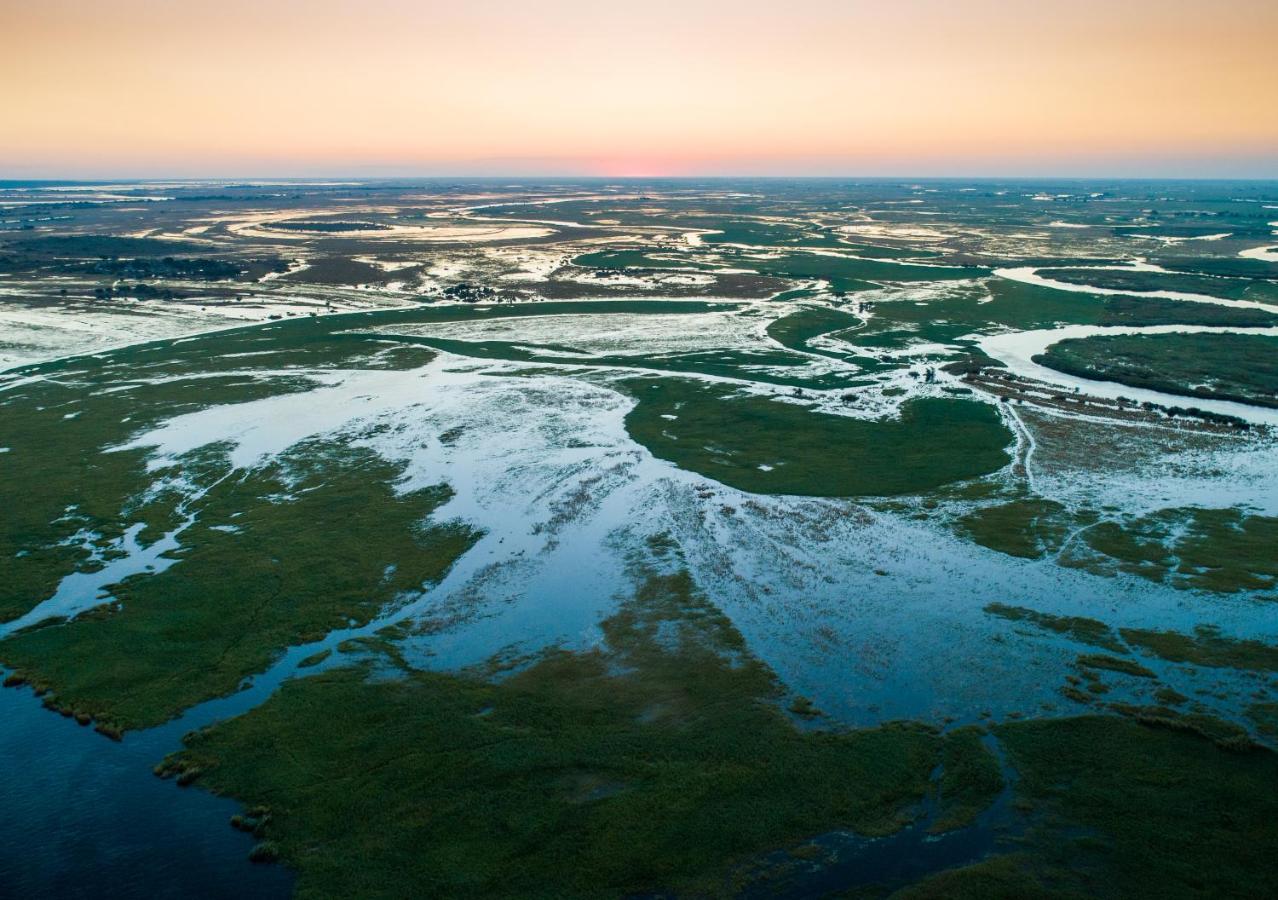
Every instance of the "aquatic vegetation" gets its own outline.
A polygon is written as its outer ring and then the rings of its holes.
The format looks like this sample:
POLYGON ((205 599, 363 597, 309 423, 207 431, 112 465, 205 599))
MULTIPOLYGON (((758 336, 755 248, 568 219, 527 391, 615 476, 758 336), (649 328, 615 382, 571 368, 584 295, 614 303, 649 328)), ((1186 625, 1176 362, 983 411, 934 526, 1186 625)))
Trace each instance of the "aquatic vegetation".
POLYGON ((985 612, 1008 620, 1028 623, 1042 629, 1066 636, 1075 641, 1122 653, 1128 652, 1112 628, 1104 623, 1087 617, 1057 615, 995 602, 984 607, 985 612))
POLYGON ((938 785, 939 812, 930 829, 934 834, 968 826, 989 806, 1005 786, 998 761, 984 745, 982 731, 974 727, 967 727, 947 733, 941 761, 941 775, 938 785))
MULTIPOLYGON (((312 383, 304 378, 228 375, 224 377, 144 383, 126 381, 110 393, 100 392, 96 379, 49 380, 0 395, 0 411, 5 419, 5 465, 0 468, 0 502, 8 512, 0 521, 0 558, 4 559, 0 588, 0 622, 18 617, 55 593, 62 578, 78 570, 97 568, 111 558, 130 525, 143 524, 142 540, 153 540, 179 523, 180 491, 148 491, 155 481, 178 472, 148 472, 145 450, 102 452, 125 441, 135 432, 164 418, 218 402, 236 402, 311 388, 312 383)), ((181 475, 194 484, 216 477, 202 458, 183 459, 181 475)))
POLYGON ((1022 854, 1008 853, 968 866, 944 871, 891 894, 892 900, 1066 900, 1079 897, 1078 893, 1066 890, 1050 888, 1037 880, 1029 871, 1029 865, 1022 854))
MULTIPOLYGON (((1248 514, 1238 509, 1166 509, 1126 521, 1101 521, 1081 533, 1087 547, 1116 562, 1119 569, 1156 581, 1166 581, 1176 587, 1228 592, 1272 589, 1278 582, 1278 560, 1271 551, 1278 541, 1278 518, 1248 514)), ((1079 556, 1070 564, 1101 567, 1107 564, 1104 559, 1079 556)))
POLYGON ((1079 656, 1076 661, 1079 666, 1089 669, 1099 669, 1142 678, 1157 678, 1156 674, 1146 667, 1129 659, 1123 659, 1101 654, 1085 654, 1079 656))
POLYGON ((1124 640, 1130 645, 1169 661, 1211 667, 1225 667, 1255 671, 1278 671, 1278 646, 1253 639, 1240 639, 1224 635, 1216 628, 1206 625, 1196 626, 1193 635, 1169 631, 1127 628, 1120 630, 1124 640))
MULTIPOLYGON (((399 896, 408 888, 459 896, 525 896, 545 893, 586 897, 665 889, 717 893, 734 864, 753 854, 840 826, 881 835, 909 821, 909 807, 929 792, 929 772, 942 757, 955 768, 941 790, 956 803, 978 804, 993 785, 968 735, 946 740, 930 729, 900 724, 843 733, 798 731, 775 705, 781 692, 772 674, 748 653, 733 626, 701 597, 685 571, 644 574, 634 596, 602 625, 607 645, 584 652, 550 652, 496 682, 479 672, 452 674, 412 671, 370 681, 363 667, 338 669, 288 683, 261 708, 188 737, 175 765, 201 767, 200 786, 272 808, 265 832, 300 877, 299 893, 306 896, 399 896)), ((966 820, 968 810, 955 805, 952 823, 966 820)))
POLYGON ((1229 333, 1170 333, 1162 334, 1106 335, 1064 340, 1050 346, 1046 352, 1033 358, 1036 363, 1073 375, 1185 396, 1278 407, 1278 336, 1229 333))
POLYGON ((874 421, 822 413, 784 400, 739 395, 723 387, 669 378, 626 381, 625 386, 639 402, 626 418, 628 432, 657 456, 745 491, 816 496, 882 496, 915 492, 990 473, 1007 464, 1010 436, 992 405, 962 400, 920 399, 903 404, 899 418, 874 421))
POLYGON ((878 283, 912 282, 930 282, 973 279, 989 275, 991 270, 975 267, 951 267, 888 262, 842 255, 790 252, 780 256, 761 259, 739 257, 733 260, 733 265, 749 268, 761 274, 792 278, 818 278, 828 281, 834 290, 841 293, 850 293, 874 288, 878 283))
POLYGON ((770 322, 766 330, 767 334, 783 346, 796 351, 834 355, 842 359, 847 355, 837 355, 811 346, 809 342, 816 337, 853 328, 863 324, 863 320, 849 313, 827 307, 806 307, 770 322))
MULTIPOLYGON (((1246 896, 1266 893, 1270 856, 1278 846, 1278 799, 1271 786, 1278 773, 1278 757, 1266 750, 1232 753, 1189 731, 1150 727, 1116 718, 1088 717, 1008 723, 994 729, 1019 774, 1016 793, 1033 811, 1032 825, 1018 856, 1028 860, 1041 886, 1093 896, 1246 896), (1211 827, 1186 828, 1204 810, 1213 810, 1211 827)), ((1020 867, 1001 873, 1015 884, 1024 878, 1020 867)))
POLYGON ((1259 732, 1270 738, 1278 737, 1278 703, 1271 702, 1253 703, 1247 710, 1248 718, 1252 721, 1259 732))
POLYGON ((1190 274, 1111 269, 1105 270, 1079 270, 1046 268, 1039 271, 1039 275, 1053 280, 1114 290, 1149 291, 1171 291, 1220 297, 1226 299, 1271 302, 1278 300, 1278 284, 1254 279, 1233 280, 1220 277, 1207 277, 1190 274))
POLYGON ((1063 505, 1055 501, 1038 498, 1024 498, 993 506, 982 506, 958 519, 957 524, 960 530, 977 543, 1013 556, 1034 559, 1059 550, 1072 523, 1063 505))
POLYGON ((263 670, 281 649, 320 638, 332 629, 368 622, 389 603, 440 578, 476 537, 466 527, 422 522, 450 496, 443 486, 398 495, 394 486, 401 470, 368 452, 333 445, 301 445, 265 467, 220 482, 200 501, 198 521, 184 532, 177 560, 162 572, 131 577, 109 589, 117 602, 106 611, 20 632, 0 643, 0 659, 8 666, 39 675, 62 700, 124 730, 163 722, 198 702, 235 691, 245 677, 263 670), (219 528, 233 521, 234 531, 219 528))
POLYGON ((1099 324, 1110 326, 1152 326, 1178 324, 1189 325, 1247 327, 1272 327, 1278 324, 1278 313, 1254 308, 1224 306, 1206 303, 1158 298, 1112 296, 1105 299, 1104 311, 1099 324))

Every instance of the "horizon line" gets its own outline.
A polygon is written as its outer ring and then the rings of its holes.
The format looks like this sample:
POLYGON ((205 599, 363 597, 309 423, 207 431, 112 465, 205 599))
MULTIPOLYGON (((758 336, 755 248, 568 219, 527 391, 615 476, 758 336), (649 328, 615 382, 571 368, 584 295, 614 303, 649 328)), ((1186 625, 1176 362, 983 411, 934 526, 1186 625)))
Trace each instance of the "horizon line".
POLYGON ((456 173, 424 174, 396 173, 375 175, 342 173, 312 174, 259 173, 250 175, 209 174, 205 175, 120 175, 11 177, 0 173, 0 185, 11 183, 68 183, 131 182, 142 183, 159 181, 199 183, 211 181, 234 182, 271 180, 292 181, 337 181, 368 182, 402 180, 448 180, 597 181, 635 181, 792 180, 939 181, 1094 181, 1099 180, 1169 182, 1226 182, 1231 181, 1278 182, 1278 174, 1262 175, 1141 175, 1119 174, 989 174, 975 175, 953 174, 789 174, 752 174, 606 175, 586 173, 552 174, 506 173, 456 173))

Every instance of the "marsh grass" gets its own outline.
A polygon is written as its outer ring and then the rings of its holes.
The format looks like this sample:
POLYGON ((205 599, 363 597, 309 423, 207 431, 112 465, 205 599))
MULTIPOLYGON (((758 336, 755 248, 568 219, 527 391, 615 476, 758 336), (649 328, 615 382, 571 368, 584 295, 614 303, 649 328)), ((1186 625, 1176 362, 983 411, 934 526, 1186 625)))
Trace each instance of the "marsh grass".
POLYGON ((1278 338, 1266 335, 1227 333, 1172 333, 1156 334, 1104 335, 1058 341, 1033 361, 1071 375, 1107 381, 1189 397, 1229 401, 1278 408, 1278 338))
MULTIPOLYGON (((1172 508, 1121 521, 1109 520, 1092 525, 1081 533, 1086 547, 1109 558, 1120 570, 1155 581, 1165 581, 1178 588, 1196 588, 1224 593, 1271 590, 1278 584, 1278 556, 1273 552, 1278 543, 1278 518, 1252 514, 1239 509, 1172 508)), ((1105 568, 1106 559, 1084 557, 1070 560, 1069 564, 1092 568, 1105 568)))
POLYGON ((822 496, 882 496, 917 492, 994 472, 1008 463, 1011 436, 991 405, 971 401, 925 398, 904 403, 899 419, 869 421, 817 412, 800 405, 762 397, 740 396, 720 386, 668 378, 625 381, 624 385, 639 401, 624 421, 631 436, 660 458, 748 492, 822 496))
POLYGON ((402 470, 367 451, 331 444, 300 445, 267 466, 221 483, 202 500, 199 520, 183 536, 181 554, 168 570, 129 578, 112 589, 121 604, 104 614, 87 614, 65 623, 24 631, 0 643, 0 659, 27 672, 36 672, 63 700, 122 730, 160 723, 198 702, 235 691, 245 676, 263 670, 284 647, 317 639, 332 629, 367 622, 391 601, 438 579, 476 537, 469 529, 449 524, 422 526, 422 522, 450 495, 442 486, 400 495, 395 486, 402 470), (232 533, 215 528, 232 520, 237 528, 232 533))
POLYGON ((984 606, 985 612, 1008 620, 1026 622, 1044 630, 1065 636, 1078 642, 1108 649, 1115 652, 1126 653, 1127 649, 1112 629, 1104 623, 1087 617, 1057 615, 995 602, 984 606))
MULTIPOLYGON (((931 789, 929 774, 951 743, 930 729, 903 724, 843 733, 797 731, 778 706, 784 694, 769 670, 749 655, 733 626, 701 597, 684 571, 645 575, 631 599, 603 624, 606 645, 588 652, 551 651, 494 681, 483 675, 404 671, 401 678, 369 680, 366 667, 337 669, 287 683, 263 707, 190 737, 176 764, 204 769, 200 784, 273 810, 266 833, 300 874, 301 896, 402 896, 407 892, 464 897, 526 896, 597 897, 660 890, 719 895, 733 867, 756 854, 840 827, 883 835, 909 821, 912 807, 931 789)), ((979 768, 979 745, 963 740, 949 756, 955 767, 946 796, 977 804, 984 788, 966 786, 968 769, 979 768)))
POLYGON ((1063 544, 1072 520, 1064 505, 1055 501, 1034 497, 1026 497, 995 505, 982 506, 958 519, 957 524, 960 531, 978 544, 1006 554, 1023 558, 1036 559, 1059 550, 1063 544))

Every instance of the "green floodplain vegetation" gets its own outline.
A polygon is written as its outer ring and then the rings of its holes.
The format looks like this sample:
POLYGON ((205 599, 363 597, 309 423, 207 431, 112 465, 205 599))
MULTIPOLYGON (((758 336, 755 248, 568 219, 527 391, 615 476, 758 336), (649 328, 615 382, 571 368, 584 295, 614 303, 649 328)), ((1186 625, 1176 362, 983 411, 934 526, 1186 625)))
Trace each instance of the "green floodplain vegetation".
MULTIPOLYGON (((881 283, 963 280, 988 276, 991 270, 973 267, 911 264, 885 261, 888 254, 880 252, 873 255, 879 258, 865 258, 855 255, 857 247, 848 247, 846 252, 811 253, 799 251, 777 254, 728 252, 718 249, 705 263, 722 267, 748 269, 761 275, 793 279, 823 279, 836 291, 846 293, 875 288, 881 283)), ((658 255, 642 250, 620 250, 586 254, 575 258, 574 263, 580 266, 619 269, 688 268, 698 266, 698 254, 658 255)))
POLYGON ((0 660, 20 674, 30 671, 51 702, 117 730, 157 725, 203 700, 232 693, 246 676, 263 671, 283 648, 320 639, 334 629, 367 623, 400 595, 439 579, 474 538, 461 526, 419 524, 450 495, 443 486, 397 496, 394 484, 400 472, 371 453, 320 445, 302 445, 263 468, 218 482, 198 503, 198 519, 184 534, 174 563, 163 571, 129 578, 111 589, 117 603, 81 614, 69 625, 58 620, 26 629, 0 643, 0 660))
POLYGON ((1226 593, 1245 591, 1271 591, 1278 586, 1278 559, 1272 549, 1278 545, 1278 518, 1249 513, 1239 509, 1170 508, 1137 517, 1115 517, 1093 509, 1070 510, 1057 501, 1030 496, 982 505, 956 518, 956 530, 980 545, 1013 556, 1036 559, 1054 555, 1061 564, 1103 573, 1119 571, 1176 587, 1226 593))
POLYGON ((1064 340, 1048 347, 1046 352, 1035 357, 1035 362, 1069 374, 1190 397, 1238 402, 1278 408, 1278 336, 1232 333, 1168 333, 1164 334, 1106 335, 1064 340))
POLYGON ((1012 436, 991 405, 961 400, 917 398, 904 404, 898 419, 866 420, 817 412, 791 400, 738 394, 735 389, 671 378, 629 380, 625 386, 639 401, 626 418, 627 430, 654 455, 749 492, 841 497, 915 493, 956 481, 986 475, 1006 465, 1012 436))
POLYGON ((1040 276, 1059 281, 1093 286, 1109 290, 1136 291, 1172 291, 1180 293, 1199 294, 1233 300, 1248 300, 1264 302, 1278 301, 1278 281, 1249 278, 1236 279, 1222 276, 1207 276, 1194 274, 1112 270, 1083 270, 1046 268, 1039 271, 1040 276))
MULTIPOLYGON (((612 385, 635 399, 624 424, 635 441, 677 466, 750 493, 859 498, 941 516, 959 537, 1014 558, 1140 578, 1249 605, 1278 600, 1278 520, 1241 509, 1170 508, 1140 515, 1070 506, 1000 482, 1014 438, 993 404, 955 397, 907 400, 896 414, 869 420, 814 410, 808 390, 850 391, 918 363, 882 352, 943 343, 985 366, 971 335, 1068 324, 1274 326, 1274 313, 1147 297, 1085 295, 990 278, 1003 257, 894 243, 857 244, 821 222, 832 202, 916 201, 911 188, 879 185, 775 186, 764 196, 700 200, 694 212, 651 198, 485 208, 483 216, 583 221, 594 238, 611 222, 664 230, 661 240, 570 256, 575 266, 615 272, 749 270, 648 300, 557 279, 520 287, 559 302, 440 304, 281 322, 28 367, 41 378, 0 391, 0 622, 12 621, 55 593, 63 577, 110 563, 124 534, 146 545, 187 524, 157 570, 110 584, 101 604, 69 618, 53 616, 0 639, 8 684, 32 683, 49 707, 116 738, 167 721, 205 700, 231 695, 288 649, 369 622, 436 583, 479 535, 434 516, 451 495, 446 484, 402 492, 403 469, 337 435, 303 443, 249 471, 235 471, 218 443, 150 469, 147 449, 109 450, 183 412, 315 389, 317 371, 418 368, 445 354, 521 363, 520 372, 558 371, 612 385), (442 340, 416 333, 416 325, 531 316, 712 312, 757 316, 770 345, 699 352, 589 355, 565 343, 442 340), (668 244, 679 231, 703 231, 704 247, 668 244), (905 283, 927 289, 905 295, 879 289, 905 283)), ((658 535, 632 560, 634 588, 602 623, 598 646, 494 659, 461 672, 414 669, 400 651, 401 628, 314 652, 261 706, 190 734, 156 774, 240 801, 233 825, 257 837, 252 859, 292 867, 299 897, 677 897, 766 896, 792 866, 819 864, 830 834, 882 838, 922 824, 934 837, 991 830, 990 843, 968 860, 910 883, 889 879, 834 888, 846 897, 1256 897, 1270 894, 1278 833, 1275 754, 1160 680, 1174 666, 1238 673, 1256 687, 1238 715, 1263 739, 1278 736, 1278 706, 1261 687, 1278 678, 1278 646, 1203 623, 1183 630, 1123 627, 992 598, 983 611, 1004 628, 1070 648, 1059 706, 1041 718, 945 727, 906 722, 843 728, 784 685, 699 589, 672 536, 658 535)), ((1071 341, 1048 350, 1080 373, 1168 391, 1185 386, 1255 403, 1273 399, 1272 340, 1232 335, 1161 335, 1156 339, 1071 341)), ((85 234, 4 241, 0 271, 245 283, 288 267, 279 256, 213 253, 205 243, 85 234)), ((1272 263, 1162 248, 1154 260, 1176 274, 1078 270, 1116 260, 1068 248, 1036 261, 1048 276, 1125 291, 1178 290, 1236 299, 1273 300, 1272 263)), ((1157 235, 1271 237, 1264 212, 1226 192, 1180 200, 1190 188, 1172 184, 1144 197, 1053 203, 1049 217, 1116 233, 1107 223, 1162 209, 1157 235)), ((332 240, 280 284, 341 288, 418 278, 422 266, 389 273, 351 257, 358 232, 386 224, 308 216, 270 226, 332 240)), ((1048 222, 1030 203, 983 185, 945 201, 965 225, 1024 228, 1048 222)))
MULTIPOLYGON (((300 897, 401 896, 408 889, 450 896, 733 896, 769 874, 756 863, 763 852, 787 846, 797 856, 814 836, 849 827, 865 835, 890 833, 909 822, 925 796, 938 797, 937 833, 968 826, 1005 786, 998 764, 971 727, 947 734, 908 723, 847 731, 797 728, 781 707, 784 694, 769 670, 748 654, 733 626, 702 599, 684 570, 645 573, 634 596, 603 624, 607 644, 589 652, 550 651, 509 673, 399 671, 389 657, 289 682, 265 704, 242 716, 187 736, 185 748, 159 769, 242 800, 248 811, 238 824, 259 836, 261 852, 296 867, 300 897)), ((1278 761, 1262 748, 1229 750, 1190 728, 1113 718, 1078 717, 1000 725, 991 729, 1016 771, 1015 814, 1025 829, 988 858, 903 889, 899 896, 1214 896, 1263 894, 1270 856, 1278 847, 1278 798, 1272 790, 1278 761), (1214 811, 1207 833, 1184 827, 1187 809, 1214 811)), ((902 885, 864 884, 857 896, 889 896, 902 885)))
MULTIPOLYGON (((606 895, 668 890, 684 895, 731 895, 768 876, 761 856, 843 828, 869 835, 890 833, 912 821, 925 797, 939 802, 935 832, 967 828, 1005 786, 998 764, 971 729, 946 733, 911 723, 848 731, 825 727, 818 711, 785 692, 680 569, 644 575, 634 597, 605 623, 606 645, 590 653, 549 652, 521 666, 450 673, 405 670, 387 635, 362 663, 291 680, 263 706, 197 734, 160 771, 243 801, 238 826, 258 833, 257 860, 277 859, 299 872, 298 896, 397 896, 425 885, 450 896, 606 895)), ((164 721, 199 701, 229 693, 287 647, 314 640, 333 628, 368 622, 398 595, 438 578, 475 537, 460 526, 420 524, 448 495, 443 487, 399 495, 396 467, 339 443, 306 444, 252 473, 229 474, 224 452, 217 444, 181 460, 181 477, 206 490, 194 508, 183 491, 148 488, 171 472, 147 472, 145 450, 96 453, 181 412, 311 388, 306 371, 337 367, 411 368, 428 362, 435 348, 393 335, 395 325, 532 313, 509 307, 443 308, 287 323, 50 365, 59 375, 4 394, 12 458, 38 468, 38 491, 9 468, 0 484, 23 514, 5 519, 8 547, 10 564, 23 580, 5 579, 7 618, 21 613, 135 521, 150 541, 198 511, 168 569, 114 586, 111 602, 68 621, 50 620, 0 641, 0 661, 44 692, 47 704, 114 734, 164 721), (272 375, 245 374, 239 352, 272 375), (91 457, 91 469, 66 464, 91 457)), ((1015 795, 1024 833, 983 860, 910 885, 865 885, 865 895, 1079 896, 1154 883, 1169 896, 1194 896, 1217 884, 1201 873, 1207 859, 1247 882, 1274 841, 1262 786, 1275 774, 1268 750, 1228 750, 1200 726, 1146 714, 1139 719, 1079 718, 1001 725, 992 729, 1016 773, 1015 795), (1177 817, 1203 805, 1230 811, 1227 823, 1165 865, 1142 847, 1184 841, 1177 817), (1158 778, 1136 777, 1153 757, 1158 778)), ((958 400, 913 400, 898 419, 866 421, 817 413, 803 405, 669 377, 626 379, 638 401, 626 426, 659 455, 745 490, 841 496, 909 492, 981 476, 1006 464, 1010 434, 988 405, 958 400)), ((1214 634, 1114 634, 1105 625, 1040 619, 1037 624, 1107 651, 1080 663, 1113 675, 1137 670, 1128 653, 1248 669, 1270 666, 1263 645, 1214 634)), ((772 331, 779 344, 797 346, 860 321, 847 313, 798 314, 772 331)), ((655 302, 549 304, 537 314, 722 308, 655 302)), ((1010 519, 1051 520, 1060 510, 1031 504, 1010 519)))
MULTIPOLYGON (((983 610, 990 615, 1068 637, 1073 641, 1121 654, 1138 653, 1172 663, 1185 663, 1212 668, 1226 668, 1254 672, 1278 672, 1278 647, 1259 640, 1225 636, 1214 625, 1198 625, 1190 635, 1175 631, 1127 628, 1116 629, 1092 618, 1051 614, 1013 605, 996 602, 987 605, 983 610)), ((1149 669, 1138 663, 1094 653, 1079 657, 1081 666, 1095 668, 1105 668, 1145 677, 1154 677, 1149 669)))

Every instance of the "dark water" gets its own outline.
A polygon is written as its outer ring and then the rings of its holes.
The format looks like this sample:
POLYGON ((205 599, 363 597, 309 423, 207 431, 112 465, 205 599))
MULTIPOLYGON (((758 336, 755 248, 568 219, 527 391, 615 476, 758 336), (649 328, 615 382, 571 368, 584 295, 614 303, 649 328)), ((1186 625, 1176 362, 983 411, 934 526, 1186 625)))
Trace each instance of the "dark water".
POLYGON ((292 873, 279 866, 251 865, 246 859, 254 839, 229 827, 228 819, 240 809, 235 802, 156 778, 150 768, 165 755, 179 747, 181 730, 169 727, 128 735, 118 744, 45 709, 28 688, 0 690, 0 898, 30 900, 49 898, 285 898, 291 893, 292 873))
POLYGON ((821 849, 821 862, 798 862, 785 851, 770 854, 757 865, 751 885, 741 892, 743 898, 787 898, 791 900, 820 896, 868 885, 896 886, 910 883, 944 870, 969 865, 1004 850, 1006 843, 1024 830, 1025 821, 1012 805, 1016 773, 1008 763, 1000 745, 988 734, 982 742, 998 758, 1004 783, 1002 791, 970 826, 939 834, 928 833, 938 813, 936 798, 929 798, 916 822, 889 836, 869 839, 851 832, 835 832, 819 836, 810 842, 821 849))

